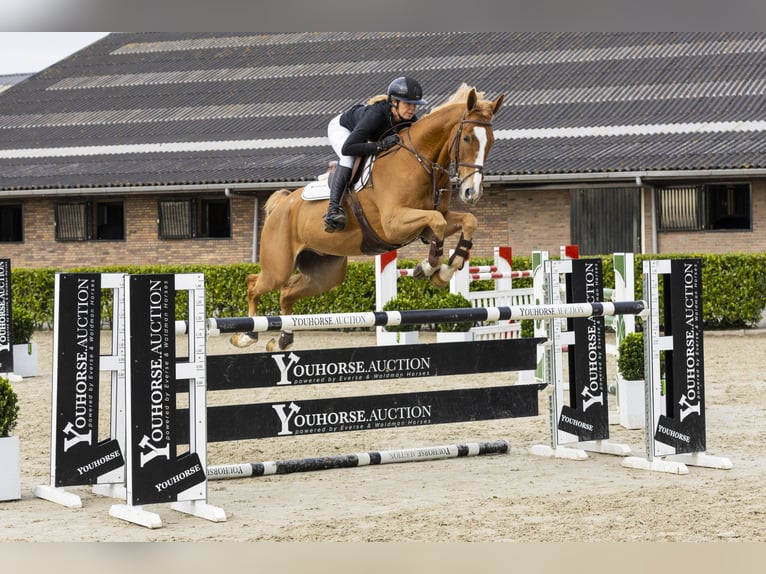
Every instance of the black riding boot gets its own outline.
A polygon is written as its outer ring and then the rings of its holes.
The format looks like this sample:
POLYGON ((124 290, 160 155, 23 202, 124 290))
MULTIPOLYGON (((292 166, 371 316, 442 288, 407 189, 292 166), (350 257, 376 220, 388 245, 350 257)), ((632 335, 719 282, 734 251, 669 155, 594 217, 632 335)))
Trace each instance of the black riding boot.
POLYGON ((336 168, 331 180, 330 191, 330 198, 328 210, 324 218, 325 224, 325 231, 329 233, 342 230, 346 227, 347 221, 347 215, 344 209, 340 205, 340 201, 348 183, 352 172, 351 168, 338 165, 336 168))

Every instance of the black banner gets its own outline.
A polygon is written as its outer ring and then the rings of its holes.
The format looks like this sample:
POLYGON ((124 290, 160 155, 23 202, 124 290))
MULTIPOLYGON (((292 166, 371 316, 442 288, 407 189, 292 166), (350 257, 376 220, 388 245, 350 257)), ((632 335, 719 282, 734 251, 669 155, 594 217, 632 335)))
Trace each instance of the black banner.
MULTIPOLYGON (((545 338, 530 338, 467 342, 312 350, 302 350, 268 353, 207 356, 208 391, 246 388, 394 379, 433 376, 530 370, 535 368, 537 344, 544 342, 545 338)), ((178 392, 188 391, 188 381, 178 384, 178 392)))
POLYGON ((99 395, 100 316, 101 291, 99 274, 59 274, 59 304, 55 332, 58 354, 58 365, 54 386, 56 390, 55 413, 55 486, 66 486, 90 484, 97 482, 98 477, 123 465, 124 461, 118 442, 112 437, 98 443, 99 395))
POLYGON ((129 316, 130 334, 128 343, 130 354, 129 398, 131 411, 128 442, 131 449, 131 480, 132 490, 131 503, 137 505, 176 501, 179 493, 205 481, 205 472, 196 453, 176 454, 177 432, 184 431, 188 437, 188 417, 176 422, 175 388, 176 370, 174 318, 175 306, 175 280, 173 275, 135 275, 129 277, 130 287, 129 316))
POLYGON ((12 331, 12 300, 11 277, 11 263, 10 259, 0 259, 0 373, 9 373, 13 372, 13 351, 12 346, 13 342, 12 331))
MULTIPOLYGON (((558 425, 560 430, 576 435, 580 441, 608 439, 609 435, 606 360, 606 348, 604 316, 567 319, 568 328, 574 332, 575 345, 568 348, 568 360, 570 384, 569 405, 563 406, 558 425)), ((591 303, 603 301, 603 286, 602 263, 601 259, 572 259, 572 273, 567 275, 567 301, 573 303, 591 303)))
MULTIPOLYGON (((247 404, 207 408, 208 442, 214 442, 390 428, 532 416, 538 416, 538 392, 545 388, 545 383, 482 388, 306 400, 289 400, 276 403, 247 404)), ((180 425, 188 416, 188 411, 180 408, 177 414, 179 443, 185 444, 189 441, 188 426, 180 425)))
POLYGON ((656 441, 672 446, 676 449, 676 454, 706 451, 706 440, 704 394, 704 367, 702 305, 702 268, 700 259, 680 259, 671 261, 671 273, 664 276, 664 309, 665 333, 672 332, 673 349, 665 352, 666 415, 660 415, 654 437, 656 441))

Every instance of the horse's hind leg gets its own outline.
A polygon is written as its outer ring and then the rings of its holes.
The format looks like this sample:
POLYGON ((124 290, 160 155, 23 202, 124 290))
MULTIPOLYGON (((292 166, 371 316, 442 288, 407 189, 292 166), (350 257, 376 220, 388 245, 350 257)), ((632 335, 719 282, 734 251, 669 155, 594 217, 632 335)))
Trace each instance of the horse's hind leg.
MULTIPOLYGON (((253 317, 256 313, 257 307, 263 292, 257 290, 258 282, 260 274, 250 274, 246 277, 247 287, 246 295, 248 304, 248 316, 253 317)), ((258 332, 247 332, 245 333, 236 333, 230 337, 230 342, 235 346, 241 348, 247 347, 258 341, 258 332)))
MULTIPOLYGON (((269 262, 268 268, 263 263, 259 274, 248 274, 247 279, 247 288, 248 316, 255 316, 262 295, 279 288, 289 281, 293 267, 288 257, 273 263, 269 262)), ((254 332, 233 334, 229 341, 238 348, 245 348, 258 341, 258 333, 254 332)))
MULTIPOLYGON (((323 293, 341 284, 345 280, 347 271, 347 257, 320 255, 310 252, 303 252, 298 259, 298 268, 300 273, 292 276, 280 293, 280 307, 282 315, 291 315, 295 301, 323 293)), ((267 351, 273 351, 277 345, 281 351, 293 344, 294 336, 293 331, 283 330, 277 342, 273 339, 267 343, 267 351)))

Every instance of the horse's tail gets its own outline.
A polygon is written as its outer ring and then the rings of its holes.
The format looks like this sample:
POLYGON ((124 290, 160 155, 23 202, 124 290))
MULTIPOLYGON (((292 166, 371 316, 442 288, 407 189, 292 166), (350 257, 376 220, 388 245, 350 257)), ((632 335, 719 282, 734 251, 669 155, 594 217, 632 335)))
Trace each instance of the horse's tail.
POLYGON ((283 199, 288 196, 291 192, 290 190, 283 188, 272 193, 269 197, 265 205, 265 216, 268 217, 274 210, 281 201, 283 199))

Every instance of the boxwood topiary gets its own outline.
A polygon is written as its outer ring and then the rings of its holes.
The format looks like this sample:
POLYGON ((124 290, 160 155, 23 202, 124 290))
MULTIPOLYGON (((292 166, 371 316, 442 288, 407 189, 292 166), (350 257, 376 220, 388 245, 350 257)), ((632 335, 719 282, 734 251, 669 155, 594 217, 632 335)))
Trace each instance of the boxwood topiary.
POLYGON ((16 394, 10 384, 9 380, 4 377, 0 377, 0 437, 8 437, 16 427, 19 408, 16 394))
POLYGON ((13 304, 12 311, 12 322, 11 326, 12 332, 12 339, 14 344, 25 344, 31 342, 35 327, 34 316, 26 308, 19 306, 13 304))
POLYGON ((637 332, 626 335, 621 341, 618 347, 617 367, 620 374, 624 380, 643 380, 645 375, 644 368, 644 350, 643 333, 637 332))

